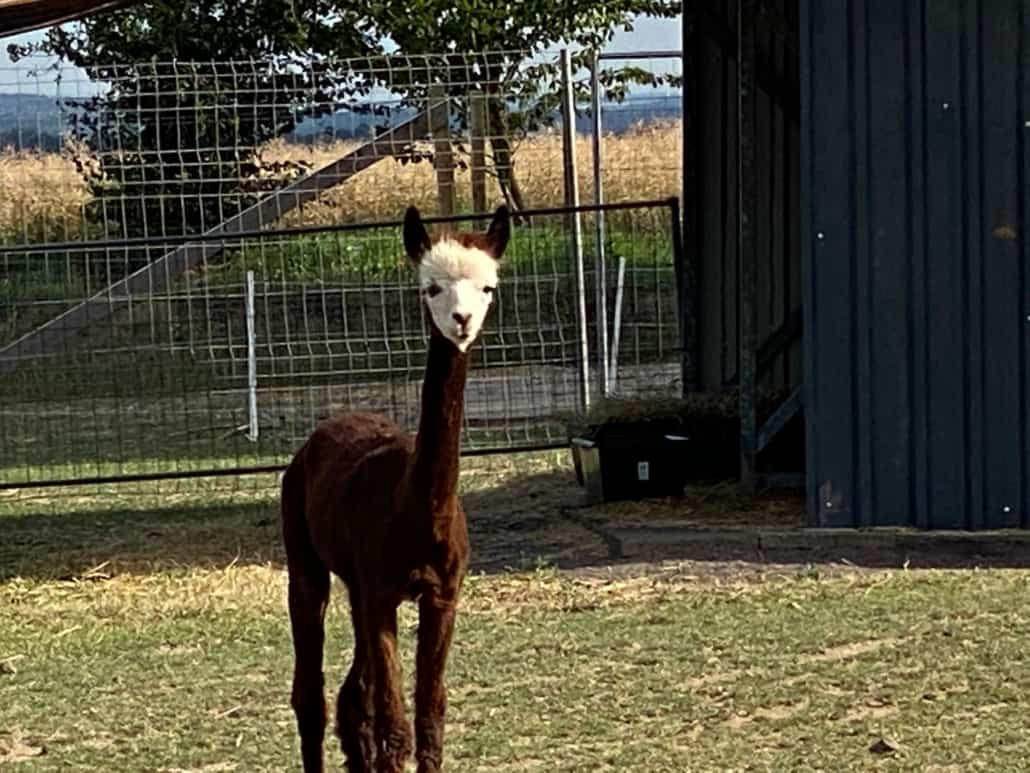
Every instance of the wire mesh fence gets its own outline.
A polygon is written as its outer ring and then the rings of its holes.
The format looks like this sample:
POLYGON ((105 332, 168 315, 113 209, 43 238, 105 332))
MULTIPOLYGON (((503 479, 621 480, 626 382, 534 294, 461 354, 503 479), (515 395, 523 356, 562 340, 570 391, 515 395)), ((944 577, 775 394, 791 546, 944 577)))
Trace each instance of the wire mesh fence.
MULTIPOLYGON (((583 379, 597 383, 596 352, 585 362, 578 344, 605 326, 619 346, 612 358, 620 394, 679 394, 682 355, 671 205, 654 201, 612 208, 603 233, 592 227, 596 212, 583 211, 586 320, 576 317, 577 278, 566 210, 535 211, 564 203, 562 148, 554 106, 545 96, 510 87, 510 68, 520 66, 524 52, 388 58, 315 67, 279 62, 140 64, 87 73, 60 69, 0 71, 0 91, 17 92, 16 125, 3 131, 0 176, 15 193, 0 204, 0 487, 30 483, 185 475, 279 465, 322 417, 339 408, 383 411, 410 429, 415 423, 427 331, 395 221, 410 203, 427 213, 484 212, 505 200, 521 213, 504 268, 499 300, 475 352, 466 397, 465 448, 473 453, 564 442, 563 416, 579 407, 583 379), (608 259, 602 282, 598 269, 600 239, 608 259), (598 314, 599 287, 610 312, 598 314)), ((641 161, 642 178, 608 199, 675 196, 641 161)), ((590 164, 577 170, 589 200, 590 164)))
MULTIPOLYGON (((38 243, 198 233, 217 226, 273 193, 282 194, 262 213, 265 224, 310 225, 392 219, 412 202, 426 212, 471 210, 484 188, 487 206, 506 200, 520 207, 560 207, 564 201, 561 139, 554 84, 542 82, 531 88, 510 76, 525 63, 526 51, 348 60, 317 67, 272 61, 141 63, 88 70, 33 60, 0 69, 0 181, 17 194, 0 201, 0 235, 5 243, 38 243), (432 91, 441 101, 433 126, 414 121, 425 109, 432 91), (288 189, 314 174, 315 188, 288 189), (361 150, 342 170, 334 166, 361 150)), ((664 59, 638 60, 628 56, 604 62, 605 72, 632 70, 655 78, 654 87, 637 87, 627 94, 607 91, 603 105, 607 200, 658 199, 679 194, 680 155, 675 65, 664 59)), ((590 159, 588 75, 578 72, 580 159, 590 159)), ((591 199, 592 177, 588 162, 578 170, 584 199, 591 199)))
MULTIPOLYGON (((87 322, 66 335, 59 322, 50 324, 43 346, 24 355, 13 345, 0 377, 5 400, 0 412, 0 483, 25 483, 257 467, 282 463, 318 420, 339 409, 383 411, 408 429, 414 429, 428 331, 411 268, 402 256, 398 223, 268 231, 208 240, 200 262, 153 291, 108 293, 87 303, 87 322)), ((465 447, 474 452, 561 443, 564 439, 563 417, 577 409, 583 369, 578 347, 583 328, 576 315, 576 278, 565 224, 567 211, 536 211, 516 230, 504 262, 496 309, 474 351, 466 394, 465 447)), ((620 394, 678 392, 680 349, 670 206, 653 204, 625 205, 608 212, 612 252, 626 260, 622 285, 608 287, 613 308, 620 293, 620 394), (636 229, 641 212, 665 212, 666 232, 636 229)), ((99 272, 108 283, 114 254, 133 246, 83 244, 50 261, 64 272, 52 288, 85 287, 85 277, 99 272)), ((39 297, 38 292, 2 306, 6 343, 29 334, 56 311, 84 301, 81 297, 39 297)), ((3 257, 16 273, 42 260, 39 248, 8 248, 3 257)), ((598 323, 590 301, 586 334, 593 338, 598 323)), ((599 279, 589 264, 585 276, 591 288, 599 279)))
MULTIPOLYGON (((592 147, 583 151, 583 158, 592 158, 596 152, 600 165, 603 201, 626 200, 641 196, 652 197, 679 196, 682 190, 683 126, 682 56, 680 51, 641 51, 637 52, 608 52, 598 56, 596 86, 599 92, 598 109, 600 120, 581 126, 582 133, 597 136, 592 147), (612 73, 622 73, 632 71, 641 84, 620 98, 614 99, 610 85, 612 73), (646 187, 639 186, 645 180, 646 187)), ((595 180, 593 175, 584 189, 586 200, 597 200, 594 192, 595 180)))

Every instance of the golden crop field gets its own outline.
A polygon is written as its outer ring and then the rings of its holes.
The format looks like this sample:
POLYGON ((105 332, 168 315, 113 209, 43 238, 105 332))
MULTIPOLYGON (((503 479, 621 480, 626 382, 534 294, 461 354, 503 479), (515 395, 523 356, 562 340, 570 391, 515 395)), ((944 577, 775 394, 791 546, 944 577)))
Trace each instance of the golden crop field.
MULTIPOLYGON (((83 238, 86 232, 84 209, 93 196, 77 170, 71 153, 21 152, 9 149, 0 151, 0 184, 8 194, 0 199, 0 238, 7 242, 36 242, 83 238)), ((428 213, 437 210, 437 185, 430 163, 404 163, 387 158, 282 219, 285 226, 311 225, 395 218, 412 202, 428 213)), ((605 136, 603 145, 605 197, 608 201, 654 199, 678 195, 680 185, 681 129, 679 122, 647 124, 625 134, 605 136)), ((547 131, 516 143, 514 159, 517 177, 528 207, 559 206, 563 197, 561 134, 547 131)), ((310 146, 274 141, 260 149, 260 158, 266 163, 294 160, 316 170, 359 146, 358 141, 342 141, 310 146)), ((580 193, 584 202, 593 199, 590 137, 581 135, 577 141, 580 193)), ((467 168, 456 171, 456 194, 459 200, 471 199, 471 185, 467 168)), ((491 206, 501 201, 499 189, 491 176, 488 183, 488 196, 491 206)), ((458 159, 467 161, 467 155, 458 154, 458 159)))

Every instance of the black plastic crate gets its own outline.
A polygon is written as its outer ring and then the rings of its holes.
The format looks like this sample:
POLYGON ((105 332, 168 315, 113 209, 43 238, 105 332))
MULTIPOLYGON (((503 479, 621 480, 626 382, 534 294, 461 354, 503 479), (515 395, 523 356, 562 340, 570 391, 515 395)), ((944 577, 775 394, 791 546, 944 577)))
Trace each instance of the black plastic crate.
POLYGON ((589 500, 595 502, 681 495, 690 473, 691 465, 690 438, 669 427, 650 422, 625 424, 606 424, 587 434, 572 437, 570 441, 578 480, 585 486, 589 500))

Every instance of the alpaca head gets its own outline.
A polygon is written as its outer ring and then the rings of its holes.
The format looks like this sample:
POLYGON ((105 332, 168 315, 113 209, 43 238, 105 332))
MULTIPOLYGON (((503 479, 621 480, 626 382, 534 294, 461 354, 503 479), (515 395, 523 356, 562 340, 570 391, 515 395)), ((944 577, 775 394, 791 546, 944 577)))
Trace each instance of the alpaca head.
POLYGON ((493 300, 498 278, 498 265, 510 235, 510 221, 507 207, 501 206, 496 211, 486 233, 462 234, 444 234, 431 241, 416 207, 407 209, 403 232, 406 251, 419 268, 420 290, 434 326, 440 334, 450 341, 462 352, 466 352, 478 334, 493 300))

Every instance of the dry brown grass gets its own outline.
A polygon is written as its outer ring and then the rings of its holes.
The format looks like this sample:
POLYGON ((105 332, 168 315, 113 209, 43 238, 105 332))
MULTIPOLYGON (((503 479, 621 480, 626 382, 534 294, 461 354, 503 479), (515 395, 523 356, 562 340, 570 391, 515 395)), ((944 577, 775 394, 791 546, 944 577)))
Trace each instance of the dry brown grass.
MULTIPOLYGON (((83 211, 92 196, 73 164, 71 154, 40 154, 7 149, 0 152, 0 183, 8 194, 0 202, 0 234, 14 242, 80 238, 84 231, 83 211)), ((285 218, 283 225, 314 225, 396 218, 410 202, 431 213, 437 210, 437 187, 432 167, 429 163, 404 164, 390 158, 380 162, 285 218)), ((681 129, 679 122, 647 124, 620 136, 609 135, 604 139, 605 191, 608 201, 656 199, 678 195, 680 185, 681 129)), ((515 153, 517 175, 528 207, 559 206, 564 198, 560 134, 548 131, 518 142, 515 153)), ((266 162, 287 161, 301 162, 315 170, 359 146, 352 140, 312 146, 289 145, 279 140, 262 147, 261 156, 266 162)), ((593 196, 590 137, 580 136, 577 142, 581 198, 588 202, 593 196)), ((468 169, 456 172, 456 198, 466 201, 472 196, 468 169)), ((488 197, 491 207, 503 200, 493 177, 488 181, 488 197)))
POLYGON ((0 151, 0 189, 5 193, 0 199, 0 236, 6 241, 51 241, 81 237, 83 208, 90 198, 90 192, 78 173, 70 155, 51 153, 22 152, 7 148, 0 151))
MULTIPOLYGON (((428 213, 437 208, 437 186, 432 166, 428 163, 404 164, 390 158, 325 194, 318 203, 286 219, 292 224, 319 224, 346 221, 388 219, 398 215, 412 202, 428 213)), ((679 194, 681 129, 677 122, 646 125, 621 136, 606 136, 603 149, 606 171, 604 182, 606 199, 614 201, 664 198, 679 194)), ((516 151, 517 177, 529 207, 560 206, 563 202, 562 144, 559 134, 548 131, 519 142, 516 151)), ((298 146, 276 141, 263 150, 263 156, 269 161, 300 161, 317 169, 357 147, 352 141, 313 146, 298 146)), ((577 141, 580 195, 585 202, 593 198, 590 137, 580 136, 577 141)), ((456 172, 456 196, 468 200, 471 195, 470 173, 466 168, 456 172)), ((492 206, 503 200, 495 178, 488 178, 488 202, 492 206)))

